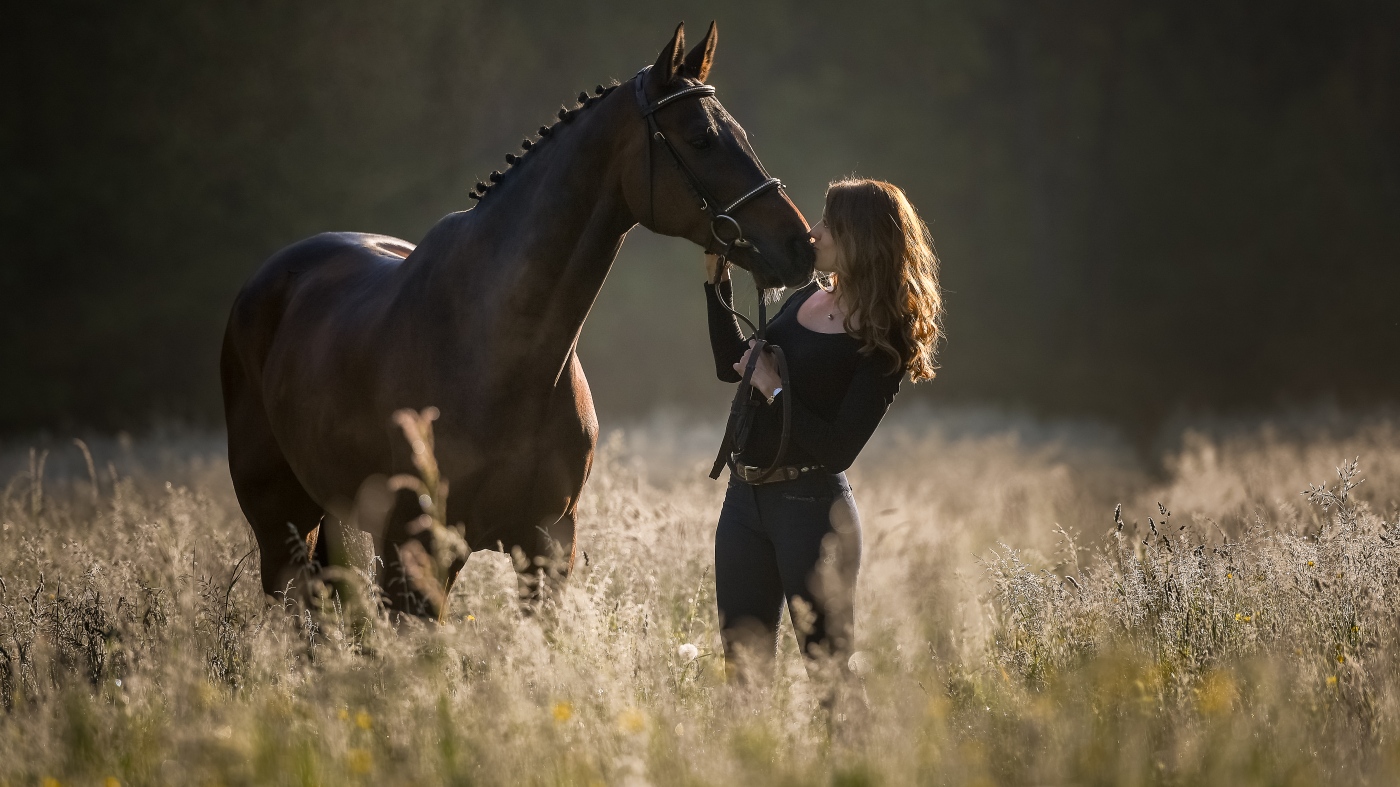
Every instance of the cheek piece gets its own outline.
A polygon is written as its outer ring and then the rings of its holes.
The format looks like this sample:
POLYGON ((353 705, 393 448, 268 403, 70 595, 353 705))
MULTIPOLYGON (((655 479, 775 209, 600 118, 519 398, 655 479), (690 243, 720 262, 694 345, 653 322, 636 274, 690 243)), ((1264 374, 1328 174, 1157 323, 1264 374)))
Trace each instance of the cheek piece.
MULTIPOLYGON (((739 247, 759 256, 759 250, 745 238, 740 223, 732 214, 766 192, 783 188, 782 181, 772 177, 758 164, 765 180, 721 209, 715 207, 724 204, 716 200, 659 127, 655 117, 656 112, 682 98, 712 96, 716 93, 714 86, 703 85, 686 88, 648 103, 645 96, 645 78, 651 67, 647 66, 633 77, 635 97, 648 127, 647 163, 648 205, 650 224, 655 224, 653 175, 651 161, 653 140, 662 143, 700 200, 700 209, 710 216, 712 235, 720 248, 715 285, 732 248, 739 247)), ((759 320, 757 325, 720 298, 720 303, 753 331, 754 344, 730 409, 724 437, 710 475, 711 479, 717 479, 725 466, 733 463, 735 456, 743 451, 754 415, 766 398, 756 394, 751 381, 758 359, 767 351, 776 361, 783 390, 789 390, 789 371, 782 348, 766 342, 768 322, 762 288, 757 285, 759 320)), ((748 482, 754 483, 766 480, 781 467, 790 436, 791 408, 789 394, 782 399, 782 429, 779 447, 772 464, 748 482)))

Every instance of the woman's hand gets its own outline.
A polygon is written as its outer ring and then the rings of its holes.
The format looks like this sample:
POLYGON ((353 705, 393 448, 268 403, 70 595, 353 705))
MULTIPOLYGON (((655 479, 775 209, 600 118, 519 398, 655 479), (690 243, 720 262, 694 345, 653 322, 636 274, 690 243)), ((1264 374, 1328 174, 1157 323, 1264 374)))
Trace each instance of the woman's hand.
MULTIPOLYGON (((775 360, 771 352, 765 350, 759 358, 755 366, 753 374, 750 380, 752 386, 757 389, 766 397, 772 399, 775 390, 781 385, 781 379, 778 373, 775 360)), ((746 351, 740 361, 734 364, 734 369, 742 376, 753 351, 754 340, 749 340, 750 349, 746 351)))
MULTIPOLYGON (((706 273, 706 281, 713 283, 716 282, 716 271, 720 269, 719 255, 706 253, 704 256, 704 261, 706 273)), ((719 274, 718 281, 728 281, 730 277, 728 269, 729 265, 727 260, 719 274)))

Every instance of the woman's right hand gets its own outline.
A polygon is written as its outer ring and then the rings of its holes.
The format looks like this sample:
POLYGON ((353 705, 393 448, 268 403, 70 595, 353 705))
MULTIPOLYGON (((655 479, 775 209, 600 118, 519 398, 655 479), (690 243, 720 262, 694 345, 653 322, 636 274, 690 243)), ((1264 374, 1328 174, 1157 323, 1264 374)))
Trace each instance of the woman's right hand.
POLYGON ((717 269, 719 272, 718 281, 729 281, 729 262, 725 262, 721 271, 720 266, 719 255, 707 253, 704 256, 704 261, 707 281, 713 283, 717 281, 716 276, 717 269))

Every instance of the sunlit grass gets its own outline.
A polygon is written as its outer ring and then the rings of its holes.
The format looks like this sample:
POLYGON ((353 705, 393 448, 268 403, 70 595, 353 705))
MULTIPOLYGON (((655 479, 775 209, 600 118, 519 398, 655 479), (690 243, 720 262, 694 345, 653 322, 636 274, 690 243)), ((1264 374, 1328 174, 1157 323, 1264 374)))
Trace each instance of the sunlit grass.
POLYGON ((536 615, 521 616, 508 558, 477 553, 454 586, 443 626, 412 623, 395 630, 346 606, 300 616, 264 605, 250 540, 220 460, 189 438, 95 447, 92 473, 75 447, 57 445, 43 486, 23 456, 0 502, 0 784, 971 784, 975 783, 1228 784, 1392 783, 1400 773, 1396 697, 1400 554, 1391 538, 1400 461, 1396 429, 1376 421, 1347 436, 1288 439, 1264 430, 1227 439, 1193 435, 1154 478, 1111 442, 1069 434, 1022 438, 1007 427, 961 437, 937 419, 889 422, 851 475, 865 523, 865 558, 858 592, 859 676, 828 715, 787 634, 772 682, 741 691, 724 684, 713 600, 712 533, 723 487, 703 477, 713 433, 660 422, 628 430, 605 443, 581 506, 579 567, 567 586, 536 615), (1360 454, 1360 471, 1336 471, 1360 454), (1324 482, 1328 493, 1299 494, 1324 482))

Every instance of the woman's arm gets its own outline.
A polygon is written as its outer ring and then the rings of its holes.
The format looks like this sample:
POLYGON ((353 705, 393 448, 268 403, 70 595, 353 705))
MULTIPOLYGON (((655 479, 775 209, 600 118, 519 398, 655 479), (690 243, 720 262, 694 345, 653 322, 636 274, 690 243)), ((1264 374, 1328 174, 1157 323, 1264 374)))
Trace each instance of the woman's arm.
POLYGON ((903 373, 891 374, 885 371, 883 357, 867 357, 855 374, 834 420, 828 422, 803 405, 798 397, 785 390, 779 396, 793 396, 786 404, 792 407, 791 441, 816 459, 831 472, 842 472, 850 466, 873 433, 896 396, 903 373))
POLYGON ((732 367, 744 354, 748 347, 745 337, 736 318, 724 308, 720 300, 732 306, 733 296, 727 270, 720 272, 720 280, 718 285, 711 284, 715 279, 717 260, 714 255, 706 255, 707 280, 705 286, 710 338, 718 379, 730 383, 739 382, 743 377, 732 367))

